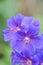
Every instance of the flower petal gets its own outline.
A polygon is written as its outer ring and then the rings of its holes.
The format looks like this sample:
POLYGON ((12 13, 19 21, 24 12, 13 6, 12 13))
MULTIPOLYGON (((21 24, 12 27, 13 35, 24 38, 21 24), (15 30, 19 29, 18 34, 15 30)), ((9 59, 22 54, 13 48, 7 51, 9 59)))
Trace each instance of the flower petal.
POLYGON ((31 25, 28 31, 28 34, 31 38, 39 34, 40 30, 40 28, 36 26, 32 25, 31 25))
POLYGON ((22 54, 29 59, 30 58, 31 60, 31 57, 35 54, 35 50, 31 44, 25 44, 25 45, 22 51, 22 54))
POLYGON ((40 53, 36 53, 32 58, 33 65, 39 65, 40 53))
POLYGON ((20 26, 22 21, 24 17, 22 14, 17 14, 15 18, 16 22, 18 25, 19 26, 20 26))
POLYGON ((24 20, 23 18, 21 26, 23 26, 27 29, 26 32, 29 28, 29 27, 33 21, 35 19, 32 17, 24 17, 24 20))
POLYGON ((33 23, 33 25, 38 26, 40 26, 40 21, 39 20, 35 20, 33 23))
POLYGON ((9 29, 5 29, 4 31, 3 29, 4 41, 9 41, 11 38, 10 30, 9 29))
POLYGON ((22 39, 21 41, 19 40, 15 40, 17 41, 12 40, 10 44, 11 47, 15 50, 20 53, 23 49, 25 45, 25 43, 23 43, 22 39))
POLYGON ((31 44, 35 47, 34 48, 40 49, 43 48, 43 37, 41 36, 37 36, 33 39, 31 39, 30 44, 31 44))
POLYGON ((14 28, 16 26, 15 19, 13 16, 12 18, 8 19, 7 22, 7 26, 10 28, 14 28))
POLYGON ((10 45, 12 48, 18 52, 21 52, 22 48, 23 50, 24 45, 25 45, 23 41, 24 35, 22 32, 17 32, 16 34, 15 32, 13 39, 11 40, 10 45))

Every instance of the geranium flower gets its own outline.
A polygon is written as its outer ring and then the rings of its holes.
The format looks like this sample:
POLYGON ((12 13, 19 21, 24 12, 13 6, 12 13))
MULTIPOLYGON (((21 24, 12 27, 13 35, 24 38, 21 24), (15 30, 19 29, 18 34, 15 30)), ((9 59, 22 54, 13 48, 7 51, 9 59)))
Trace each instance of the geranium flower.
POLYGON ((34 56, 33 59, 25 57, 24 57, 20 54, 16 52, 12 52, 11 57, 12 65, 39 65, 39 61, 37 60, 39 60, 37 56, 34 56))
POLYGON ((11 54, 11 57, 12 57, 12 65, 17 65, 18 64, 18 65, 43 65, 43 61, 42 60, 43 60, 43 53, 42 50, 39 49, 43 49, 43 34, 41 35, 39 34, 40 33, 40 21, 39 20, 35 20, 34 17, 27 17, 27 16, 23 16, 24 15, 18 14, 16 15, 16 17, 13 17, 11 19, 7 20, 7 29, 6 30, 3 30, 4 39, 5 41, 9 41, 10 40, 10 45, 12 47, 13 51, 16 51, 11 54), (36 50, 39 50, 39 51, 36 50), (42 59, 40 60, 40 59, 42 59), (40 52, 39 52, 40 51, 40 52), (39 62, 40 62, 40 63, 39 62))
POLYGON ((12 39, 14 33, 20 30, 21 26, 22 18, 23 20, 24 16, 20 14, 17 14, 16 17, 10 17, 12 18, 8 19, 6 25, 7 23, 7 29, 3 30, 4 40, 6 41, 10 41, 8 40, 12 39))
MULTIPOLYGON (((43 47, 43 39, 42 36, 39 35, 39 32, 40 32, 40 27, 39 26, 40 26, 40 24, 38 20, 35 20, 34 21, 33 20, 31 21, 30 17, 24 17, 24 19, 22 20, 22 24, 21 25, 27 28, 27 30, 23 32, 21 31, 16 32, 15 34, 13 35, 13 40, 11 40, 10 45, 13 49, 16 50, 17 52, 19 52, 19 53, 22 52, 23 50, 27 51, 29 53, 29 49, 31 49, 31 47, 34 48, 34 51, 36 48, 39 48, 39 49, 43 47), (29 47, 30 46, 30 48, 29 47), (26 50, 26 49, 28 49, 26 50), (28 50, 28 51, 27 50, 28 50)), ((33 53, 33 52, 32 53, 33 53)))

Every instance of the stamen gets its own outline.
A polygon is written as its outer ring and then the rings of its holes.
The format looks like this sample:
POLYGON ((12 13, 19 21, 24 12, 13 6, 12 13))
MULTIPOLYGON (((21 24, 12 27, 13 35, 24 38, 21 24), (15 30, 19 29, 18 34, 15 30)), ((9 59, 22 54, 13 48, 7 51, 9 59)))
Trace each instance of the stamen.
POLYGON ((17 30, 20 30, 19 26, 18 28, 17 26, 17 30))
POLYGON ((22 65, 32 65, 32 61, 31 60, 27 60, 26 63, 22 63, 22 65))
POLYGON ((20 28, 18 27, 14 27, 16 28, 11 28, 10 31, 12 32, 16 32, 20 30, 20 28))
POLYGON ((43 65, 43 63, 40 64, 43 65))
POLYGON ((32 65, 32 61, 31 60, 27 60, 26 64, 28 65, 32 65))
POLYGON ((29 37, 25 37, 24 40, 27 44, 28 43, 30 42, 30 38, 29 37))

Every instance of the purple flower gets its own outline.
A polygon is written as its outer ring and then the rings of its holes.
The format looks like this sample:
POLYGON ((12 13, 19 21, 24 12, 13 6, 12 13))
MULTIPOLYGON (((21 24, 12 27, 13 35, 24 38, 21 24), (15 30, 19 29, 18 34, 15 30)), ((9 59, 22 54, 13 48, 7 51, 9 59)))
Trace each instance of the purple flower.
POLYGON ((11 57, 12 65, 39 65, 39 60, 37 56, 39 55, 35 55, 32 59, 30 58, 28 58, 24 56, 24 57, 20 54, 19 54, 16 52, 12 52, 11 57))
POLYGON ((12 52, 11 56, 12 58, 12 65, 18 65, 16 64, 22 65, 39 65, 41 63, 42 64, 43 57, 43 53, 42 50, 39 49, 43 49, 43 34, 41 35, 39 35, 40 29, 40 21, 39 20, 35 20, 34 17, 30 17, 24 16, 20 14, 17 14, 16 17, 12 17, 12 18, 7 20, 7 29, 3 30, 4 39, 5 41, 9 41, 10 39, 10 45, 15 52, 12 52), (41 62, 40 60, 41 58, 41 62), (39 62, 40 62, 40 63, 39 64, 39 62), (29 64, 29 63, 30 63, 31 64, 29 64))
MULTIPOLYGON (((31 23, 29 22, 31 22, 35 19, 32 17, 26 17, 20 14, 15 15, 17 16, 11 18, 7 20, 7 29, 3 30, 4 39, 5 41, 9 41, 9 40, 13 39, 13 35, 17 32, 21 30, 23 32, 29 31, 28 30, 29 25, 28 25, 27 24, 29 24, 31 23), (28 26, 26 26, 25 26, 23 21, 24 21, 25 18, 27 20, 25 23, 26 25, 28 26), (28 23, 26 24, 26 22, 28 23), (23 23, 22 24, 22 22, 23 22, 23 23)), ((40 24, 35 23, 38 25, 40 24)))
POLYGON ((25 17, 23 15, 19 14, 17 14, 16 17, 13 17, 7 20, 7 29, 3 30, 4 40, 7 41, 11 40, 13 37, 14 33, 20 30, 21 29, 21 25, 22 19, 25 17))
MULTIPOLYGON (((35 54, 32 56, 30 54, 30 57, 25 56, 25 54, 23 57, 23 55, 16 52, 12 52, 11 57, 12 65, 17 65, 15 64, 20 65, 43 65, 43 49, 39 49, 41 50, 37 49, 35 54)), ((28 53, 28 55, 29 55, 29 54, 28 53)))
POLYGON ((20 31, 19 31, 15 33, 13 38, 10 43, 10 46, 15 50, 20 53, 21 52, 25 52, 23 53, 27 52, 28 54, 31 53, 29 54, 34 54, 36 49, 39 49, 43 47, 43 37, 39 35, 40 29, 39 25, 40 27, 40 22, 37 20, 32 20, 32 17, 24 17, 22 21, 21 25, 24 26, 25 30, 24 32, 20 31), (26 28, 27 28, 27 29, 26 30, 26 28), (31 51, 30 52, 30 50, 31 50, 31 51))

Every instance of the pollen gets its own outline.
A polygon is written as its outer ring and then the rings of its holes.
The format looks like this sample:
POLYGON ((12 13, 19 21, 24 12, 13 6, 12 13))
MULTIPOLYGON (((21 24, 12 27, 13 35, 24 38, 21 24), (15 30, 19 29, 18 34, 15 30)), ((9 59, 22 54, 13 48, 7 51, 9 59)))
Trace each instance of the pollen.
POLYGON ((27 60, 26 65, 32 65, 32 61, 31 60, 27 60))
POLYGON ((11 28, 10 31, 12 32, 16 32, 20 30, 20 28, 18 27, 14 27, 16 28, 11 28))
POLYGON ((43 65, 43 63, 40 64, 43 65))
POLYGON ((29 37, 25 37, 24 40, 27 44, 28 43, 30 42, 30 38, 29 37))
POLYGON ((32 61, 31 60, 27 60, 24 64, 23 62, 22 65, 32 65, 32 61))
POLYGON ((18 28, 17 26, 17 30, 20 30, 19 26, 18 28))

